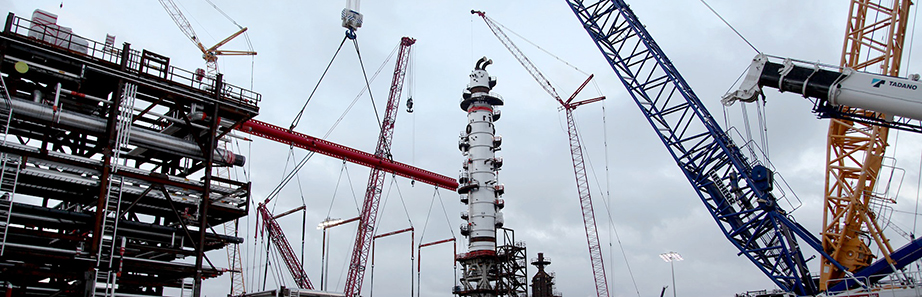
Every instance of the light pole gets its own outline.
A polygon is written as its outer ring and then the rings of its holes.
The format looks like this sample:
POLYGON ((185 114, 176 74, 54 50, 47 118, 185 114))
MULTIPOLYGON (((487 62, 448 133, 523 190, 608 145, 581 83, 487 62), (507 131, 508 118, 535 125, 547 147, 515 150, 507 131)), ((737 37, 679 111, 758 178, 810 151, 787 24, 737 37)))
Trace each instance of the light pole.
POLYGON ((685 260, 677 252, 671 251, 672 252, 663 253, 659 255, 665 262, 669 262, 671 267, 673 288, 673 297, 676 297, 675 275, 674 272, 674 262, 685 260))

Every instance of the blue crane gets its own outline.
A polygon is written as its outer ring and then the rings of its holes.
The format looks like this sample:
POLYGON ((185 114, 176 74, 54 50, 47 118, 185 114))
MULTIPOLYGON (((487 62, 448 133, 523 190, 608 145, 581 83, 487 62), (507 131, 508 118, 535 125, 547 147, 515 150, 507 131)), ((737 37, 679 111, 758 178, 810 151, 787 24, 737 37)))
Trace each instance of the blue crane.
POLYGON ((792 218, 778 203, 778 196, 773 193, 773 172, 755 160, 747 159, 741 150, 718 124, 633 12, 623 0, 567 0, 574 12, 671 154, 724 234, 737 249, 783 290, 801 295, 812 295, 818 292, 817 285, 811 276, 800 247, 801 242, 844 269, 824 252, 820 241, 792 218))

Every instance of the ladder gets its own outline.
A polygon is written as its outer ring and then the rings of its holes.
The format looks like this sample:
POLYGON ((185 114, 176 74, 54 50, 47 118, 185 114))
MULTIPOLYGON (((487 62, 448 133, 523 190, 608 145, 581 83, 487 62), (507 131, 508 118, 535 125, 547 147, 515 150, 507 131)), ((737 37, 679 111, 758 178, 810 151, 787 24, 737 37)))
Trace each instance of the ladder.
MULTIPOLYGON (((110 163, 112 168, 104 204, 105 208, 99 239, 99 250, 97 256, 97 273, 96 278, 97 288, 94 292, 94 296, 113 296, 117 287, 116 281, 120 267, 114 267, 118 226, 120 220, 124 177, 118 175, 119 165, 126 165, 120 157, 122 151, 128 146, 132 121, 134 103, 137 92, 137 85, 130 83, 125 83, 121 98, 121 103, 118 107, 116 123, 116 138, 112 158, 110 163)), ((122 238, 122 248, 126 244, 126 240, 122 238)))
POLYGON ((194 284, 193 280, 188 278, 183 278, 182 281, 181 288, 180 297, 193 296, 194 296, 194 284))
MULTIPOLYGON (((4 256, 11 213, 19 175, 22 158, 9 155, 6 153, 0 153, 0 194, 0 225, 0 256, 4 256)), ((2 88, 0 96, 4 102, 5 108, 0 107, 0 126, 2 126, 2 135, 0 135, 0 144, 5 145, 10 123, 12 119, 12 105, 11 98, 4 79, 0 76, 0 88, 2 88)))

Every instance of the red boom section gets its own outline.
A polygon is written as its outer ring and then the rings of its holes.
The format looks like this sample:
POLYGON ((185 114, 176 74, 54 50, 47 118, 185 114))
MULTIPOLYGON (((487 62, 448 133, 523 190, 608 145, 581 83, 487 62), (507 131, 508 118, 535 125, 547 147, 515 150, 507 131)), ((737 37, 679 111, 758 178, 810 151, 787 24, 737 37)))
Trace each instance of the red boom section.
POLYGON ((256 136, 297 147, 354 163, 372 168, 377 168, 401 176, 450 190, 455 190, 458 186, 457 181, 453 178, 384 158, 355 149, 314 137, 261 121, 252 119, 240 125, 237 129, 243 132, 256 136))
MULTIPOLYGON (((376 217, 378 210, 380 198, 383 188, 386 172, 378 168, 373 168, 370 174, 366 190, 363 206, 351 259, 351 263, 344 290, 346 297, 356 297, 360 295, 365 269, 376 224, 376 217)), ((375 153, 376 158, 389 159, 394 127, 408 63, 411 46, 415 43, 415 39, 403 37, 401 41, 384 116, 375 153)))
POLYGON ((314 289, 300 262, 296 256, 282 230, 272 215, 270 211, 266 208, 265 204, 259 203, 257 210, 264 222, 263 226, 273 244, 276 246, 297 284, 300 288, 307 289, 314 289))

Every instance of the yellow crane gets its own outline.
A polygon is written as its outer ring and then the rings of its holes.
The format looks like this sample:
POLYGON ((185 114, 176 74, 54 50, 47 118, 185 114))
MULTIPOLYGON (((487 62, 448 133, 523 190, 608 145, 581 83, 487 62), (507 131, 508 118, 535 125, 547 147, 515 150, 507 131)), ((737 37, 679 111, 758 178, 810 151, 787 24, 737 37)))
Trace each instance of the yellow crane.
POLYGON ((205 48, 195 33, 192 26, 172 0, 160 0, 161 4, 180 29, 201 51, 206 62, 207 76, 212 77, 218 73, 217 64, 217 60, 218 56, 227 55, 256 55, 256 51, 223 50, 219 50, 219 48, 232 40, 247 31, 246 27, 239 28, 240 30, 209 48, 205 48))
MULTIPOLYGON (((892 264, 890 256, 893 250, 881 227, 873 210, 874 206, 892 202, 888 198, 875 195, 874 190, 879 176, 886 147, 889 128, 847 120, 831 119, 828 133, 823 226, 821 237, 824 250, 851 272, 857 271, 870 265, 875 258, 870 247, 871 240, 879 247, 884 257, 892 264)), ((840 66, 898 77, 911 0, 893 0, 890 6, 868 0, 852 0, 840 66)), ((839 269, 826 259, 821 257, 820 289, 825 291, 832 281, 846 277, 846 272, 839 269)), ((851 107, 852 112, 875 116, 880 114, 851 107)))

